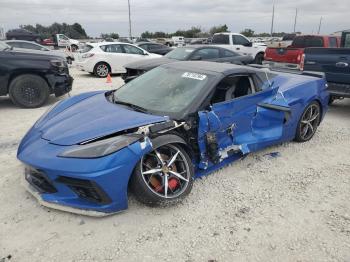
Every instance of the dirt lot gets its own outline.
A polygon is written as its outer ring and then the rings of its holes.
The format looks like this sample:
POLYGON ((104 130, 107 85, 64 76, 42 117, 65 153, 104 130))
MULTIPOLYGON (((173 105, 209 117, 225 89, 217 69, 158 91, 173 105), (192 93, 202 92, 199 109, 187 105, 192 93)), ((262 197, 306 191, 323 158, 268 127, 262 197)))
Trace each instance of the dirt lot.
MULTIPOLYGON (((0 208, 0 261, 187 261, 350 261, 350 99, 337 102, 331 108, 313 140, 305 144, 291 143, 279 145, 251 155, 224 169, 194 183, 193 191, 184 202, 176 206, 162 209, 146 207, 138 203, 131 197, 128 211, 105 218, 91 218, 57 211, 42 207, 20 186, 20 178, 24 172, 16 157, 16 150, 21 138, 34 122, 48 107, 32 110, 19 109, 12 105, 8 98, 0 98, 0 208)), ((104 79, 96 79, 88 74, 72 70, 75 80, 73 94, 100 89, 110 89, 121 84, 120 78, 114 76, 112 85, 106 84, 104 79)), ((51 98, 50 103, 54 103, 57 99, 51 98)))

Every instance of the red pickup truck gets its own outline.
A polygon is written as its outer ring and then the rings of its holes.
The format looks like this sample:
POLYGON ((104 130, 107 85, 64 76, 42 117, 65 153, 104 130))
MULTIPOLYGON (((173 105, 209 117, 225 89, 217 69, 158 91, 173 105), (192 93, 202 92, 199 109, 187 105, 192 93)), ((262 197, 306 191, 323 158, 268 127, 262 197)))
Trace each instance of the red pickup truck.
POLYGON ((300 69, 300 65, 304 53, 304 49, 310 47, 324 47, 335 48, 339 47, 341 42, 340 37, 336 36, 307 35, 301 35, 295 37, 291 45, 287 47, 283 48, 276 48, 270 47, 266 49, 263 64, 267 64, 273 67, 276 67, 292 69, 300 69))

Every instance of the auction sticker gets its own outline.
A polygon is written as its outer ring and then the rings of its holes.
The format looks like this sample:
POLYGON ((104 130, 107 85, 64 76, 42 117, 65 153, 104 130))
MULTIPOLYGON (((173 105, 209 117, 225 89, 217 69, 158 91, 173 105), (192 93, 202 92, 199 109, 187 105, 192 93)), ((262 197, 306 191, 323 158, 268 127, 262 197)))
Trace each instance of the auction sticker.
POLYGON ((206 78, 206 75, 196 73, 186 72, 182 74, 183 79, 184 78, 188 78, 202 81, 203 80, 206 78))

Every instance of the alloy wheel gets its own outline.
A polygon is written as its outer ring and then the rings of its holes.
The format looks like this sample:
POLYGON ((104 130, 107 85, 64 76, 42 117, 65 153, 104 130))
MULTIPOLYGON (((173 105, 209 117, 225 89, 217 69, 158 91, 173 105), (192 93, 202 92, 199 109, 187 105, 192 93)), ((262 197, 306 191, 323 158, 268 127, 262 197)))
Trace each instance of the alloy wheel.
POLYGON ((141 173, 143 180, 149 189, 155 194, 163 198, 168 199, 175 198, 181 195, 185 191, 189 184, 190 178, 190 168, 183 153, 174 145, 165 145, 151 152, 143 157, 140 163, 141 173))
POLYGON ((320 118, 320 109, 318 105, 319 104, 314 103, 309 106, 305 111, 302 117, 300 125, 300 136, 304 141, 308 140, 313 136, 316 131, 320 118))
POLYGON ((102 77, 106 77, 108 75, 109 71, 109 69, 107 65, 105 64, 99 64, 96 69, 96 72, 98 76, 102 77))

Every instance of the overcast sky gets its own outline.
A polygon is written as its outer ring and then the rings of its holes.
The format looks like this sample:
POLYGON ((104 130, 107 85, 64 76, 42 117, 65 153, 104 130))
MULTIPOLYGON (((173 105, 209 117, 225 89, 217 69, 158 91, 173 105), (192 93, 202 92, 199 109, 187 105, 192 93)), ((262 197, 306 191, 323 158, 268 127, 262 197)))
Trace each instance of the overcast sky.
MULTIPOLYGON (((132 27, 133 35, 139 35, 146 30, 172 32, 178 29, 187 29, 194 25, 207 29, 214 25, 227 24, 231 32, 238 32, 248 27, 258 32, 269 32, 271 24, 272 0, 154 0, 150 1, 144 0, 130 0, 131 5, 132 27)), ((127 0, 96 0, 92 1, 86 0, 0 0, 0 23, 6 30, 18 27, 21 24, 39 24, 48 25, 54 22, 64 22, 69 23, 80 22, 89 36, 97 36, 101 33, 116 32, 123 36, 128 36, 128 11, 127 0)), ((350 0, 275 0, 275 32, 284 31, 290 33, 293 29, 295 8, 298 8, 297 30, 306 33, 317 32, 318 25, 321 15, 323 19, 321 33, 329 33, 350 28, 349 18, 350 14, 350 0)))

